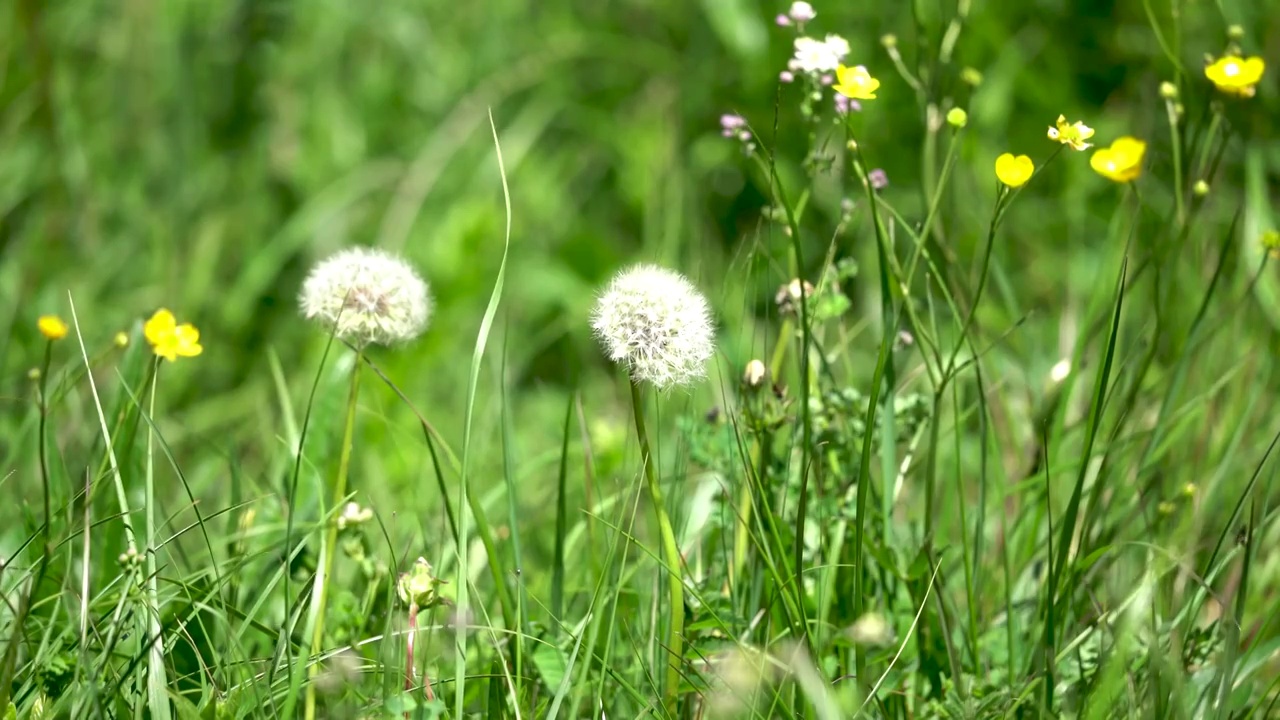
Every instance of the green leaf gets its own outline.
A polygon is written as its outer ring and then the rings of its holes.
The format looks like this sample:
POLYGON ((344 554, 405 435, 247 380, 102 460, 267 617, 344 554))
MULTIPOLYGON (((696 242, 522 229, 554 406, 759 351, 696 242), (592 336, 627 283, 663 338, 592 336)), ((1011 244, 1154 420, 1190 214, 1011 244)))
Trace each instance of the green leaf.
POLYGON ((532 660, 539 674, 547 685, 551 688, 558 688, 562 682, 566 673, 567 663, 563 653, 559 648, 551 645, 539 644, 532 654, 532 660))

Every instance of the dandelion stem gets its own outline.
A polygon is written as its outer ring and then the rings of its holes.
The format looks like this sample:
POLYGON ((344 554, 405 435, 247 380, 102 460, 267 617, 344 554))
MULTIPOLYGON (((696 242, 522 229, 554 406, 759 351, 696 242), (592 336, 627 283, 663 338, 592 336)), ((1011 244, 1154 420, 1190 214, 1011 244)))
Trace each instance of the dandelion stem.
POLYGON ((639 383, 632 377, 630 384, 635 423, 641 452, 641 458, 651 502, 654 508, 663 545, 664 559, 667 566, 670 598, 669 615, 668 665, 665 692, 665 703, 668 713, 674 717, 677 713, 683 649, 683 630, 684 610, 681 571, 682 562, 669 516, 666 510, 646 429, 642 393, 639 383))
MULTIPOLYGON (((326 513, 322 517, 324 540, 320 562, 321 568, 316 576, 313 592, 316 598, 313 602, 313 630, 310 652, 311 663, 308 669, 309 682, 306 691, 304 717, 308 720, 316 718, 316 687, 314 681, 320 670, 320 656, 324 633, 326 603, 338 532, 337 522, 330 522, 326 513)), ((359 350, 352 368, 345 418, 343 439, 340 451, 339 464, 334 486, 333 507, 340 507, 345 497, 354 433, 362 356, 359 350)))

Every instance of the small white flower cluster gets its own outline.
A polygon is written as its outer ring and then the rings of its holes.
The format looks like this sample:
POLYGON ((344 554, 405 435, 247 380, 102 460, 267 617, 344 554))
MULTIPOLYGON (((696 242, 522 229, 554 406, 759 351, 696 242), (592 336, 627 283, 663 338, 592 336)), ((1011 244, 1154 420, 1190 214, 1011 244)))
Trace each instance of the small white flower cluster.
POLYGON ((617 274, 598 299, 591 318, 592 327, 610 360, 625 364, 633 380, 650 383, 660 389, 687 384, 705 376, 707 363, 714 352, 714 331, 708 304, 703 295, 684 277, 677 272, 650 265, 636 265, 617 274))
POLYGON ((788 71, 815 74, 834 72, 851 50, 848 41, 836 34, 829 34, 822 40, 804 36, 798 37, 794 42, 795 54, 788 64, 788 71))
MULTIPOLYGON (((775 23, 781 27, 795 27, 797 36, 794 40, 794 53, 778 76, 779 82, 786 84, 802 81, 805 89, 801 110, 807 117, 814 117, 820 113, 814 105, 826 96, 826 88, 835 82, 838 71, 851 51, 850 43, 839 34, 830 33, 821 39, 805 34, 806 24, 813 20, 817 14, 808 2, 794 2, 787 13, 777 15, 775 23)), ((841 116, 861 109, 858 103, 836 92, 833 96, 836 124, 842 122, 841 116)))
POLYGON ((431 308, 427 284, 410 265, 395 255, 376 249, 357 247, 341 251, 316 265, 303 283, 299 300, 303 316, 318 321, 340 339, 360 348, 372 343, 387 345, 408 341, 418 336, 426 328, 431 308))

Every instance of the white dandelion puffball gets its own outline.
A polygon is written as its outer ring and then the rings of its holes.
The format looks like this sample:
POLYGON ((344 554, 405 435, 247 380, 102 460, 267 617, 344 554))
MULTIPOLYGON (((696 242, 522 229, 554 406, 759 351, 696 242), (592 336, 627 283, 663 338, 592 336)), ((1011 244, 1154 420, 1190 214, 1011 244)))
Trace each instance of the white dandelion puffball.
POLYGON ((341 339, 360 348, 371 343, 389 345, 414 339, 426 328, 432 306, 427 284, 409 264, 397 256, 378 249, 355 247, 338 252, 315 266, 304 281, 298 302, 304 317, 317 321, 341 339))
POLYGON ((708 304, 703 295, 680 273, 650 265, 636 265, 617 274, 598 299, 591 317, 592 327, 610 360, 625 364, 633 380, 647 382, 661 389, 677 385, 685 385, 705 376, 707 362, 714 352, 714 332, 708 304))

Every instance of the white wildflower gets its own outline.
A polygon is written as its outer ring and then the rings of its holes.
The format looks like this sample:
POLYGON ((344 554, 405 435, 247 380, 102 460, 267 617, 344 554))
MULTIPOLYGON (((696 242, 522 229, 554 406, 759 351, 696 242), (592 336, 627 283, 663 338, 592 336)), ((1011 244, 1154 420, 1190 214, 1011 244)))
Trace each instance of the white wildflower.
POLYGON ((688 384, 705 375, 707 362, 714 352, 714 332, 707 301, 697 289, 679 273, 651 265, 638 265, 617 274, 598 300, 592 314, 592 327, 610 360, 625 364, 634 380, 648 382, 659 388, 688 384))
POLYGON ((841 36, 836 34, 828 34, 825 39, 825 44, 832 54, 836 56, 837 60, 842 60, 850 53, 851 49, 847 40, 841 36))
POLYGON ((794 60, 796 69, 808 73, 833 72, 840 64, 840 58, 827 42, 808 37, 799 37, 794 41, 795 49, 794 60))
POLYGON ((803 23, 811 21, 816 17, 816 13, 813 7, 810 3, 802 1, 798 1, 792 3, 787 14, 792 20, 798 23, 803 23))
POLYGON ((339 338, 359 347, 372 343, 387 345, 414 339, 426 328, 431 308, 428 286, 412 267, 395 255, 376 249, 357 247, 341 251, 316 265, 304 281, 299 300, 303 316, 318 321, 339 338))

